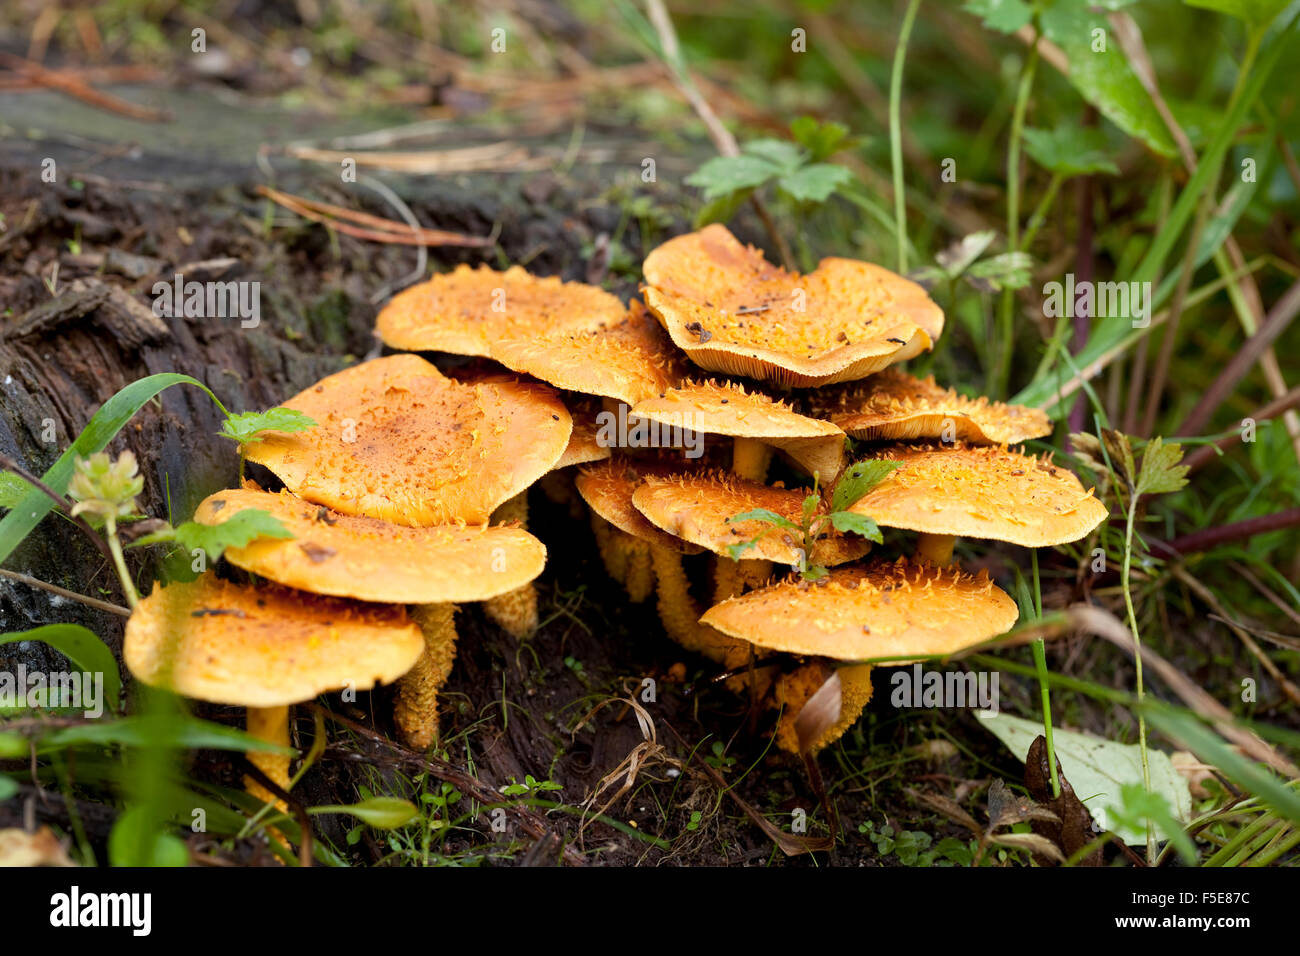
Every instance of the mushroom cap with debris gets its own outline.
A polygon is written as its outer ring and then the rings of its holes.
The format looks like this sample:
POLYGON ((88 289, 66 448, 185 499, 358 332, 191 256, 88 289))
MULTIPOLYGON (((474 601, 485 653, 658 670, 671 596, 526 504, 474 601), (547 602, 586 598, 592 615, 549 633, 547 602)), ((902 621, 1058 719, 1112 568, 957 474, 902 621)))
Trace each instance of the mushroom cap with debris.
POLYGON ((831 481, 843 466, 845 433, 834 424, 799 414, 786 403, 740 383, 707 380, 686 382, 640 402, 632 407, 628 417, 644 418, 669 427, 676 425, 701 433, 757 440, 781 449, 810 474, 817 473, 826 481, 831 481))
POLYGON ((280 584, 315 593, 375 602, 422 604, 484 601, 513 590, 535 579, 545 567, 546 550, 541 541, 519 527, 476 525, 444 525, 429 527, 407 527, 367 517, 341 514, 287 492, 273 493, 250 489, 219 491, 200 504, 194 520, 209 525, 221 524, 245 509, 263 509, 281 521, 293 539, 261 537, 242 547, 226 548, 225 558, 236 566, 280 584))
POLYGON ((869 456, 903 463, 849 508, 873 518, 878 525, 926 533, 998 540, 1029 547, 1058 545, 1083 538, 1107 518, 1108 510, 1091 489, 1085 490, 1077 477, 1045 456, 1040 458, 1001 446, 972 446, 960 443, 949 446, 894 444, 873 449, 869 456))
POLYGON ((985 397, 969 398, 937 385, 932 377, 921 380, 895 369, 887 369, 861 381, 815 391, 809 395, 809 406, 812 414, 830 421, 855 438, 866 440, 883 439, 903 440, 944 438, 982 444, 1013 444, 1051 434, 1052 422, 1043 410, 993 401, 985 397))
POLYGON ((126 625, 123 657, 133 676, 147 684, 168 689, 187 697, 222 704, 261 708, 291 705, 346 686, 360 691, 396 680, 412 668, 425 648, 424 638, 402 605, 368 604, 309 594, 273 585, 254 587, 234 584, 209 573, 195 581, 159 586, 137 605, 126 625))
POLYGON ((646 304, 664 325, 673 341, 697 365, 707 370, 767 380, 789 386, 808 387, 861 378, 932 348, 944 325, 943 313, 920 285, 878 266, 857 260, 826 257, 810 275, 793 274, 767 262, 760 251, 742 244, 723 226, 717 224, 670 240, 650 252, 643 265, 646 304))
POLYGON ((840 566, 813 583, 796 575, 713 606, 702 616, 701 622, 731 636, 771 650, 845 660, 891 659, 903 664, 916 658, 950 654, 1007 632, 1019 618, 1016 603, 983 572, 975 576, 953 567, 938 567, 901 558, 894 562, 878 561, 840 566))
POLYGON ((564 452, 552 467, 552 471, 575 465, 607 460, 612 456, 612 445, 602 440, 597 419, 600 409, 594 400, 580 396, 568 396, 566 402, 572 421, 572 431, 564 452))
POLYGON ((462 383, 442 375, 434 365, 415 355, 400 354, 365 362, 328 377, 283 404, 314 419, 318 426, 290 434, 273 432, 248 448, 248 459, 268 467, 297 495, 345 514, 364 515, 411 526, 486 522, 493 511, 551 470, 567 449, 572 427, 570 415, 557 393, 544 385, 498 380, 462 383))
POLYGON ((527 374, 565 390, 615 399, 630 404, 659 393, 679 381, 685 372, 685 364, 656 319, 635 299, 624 318, 614 324, 594 330, 560 330, 544 333, 529 331, 523 335, 494 342, 491 346, 491 355, 513 371, 527 374))
POLYGON ((462 266, 402 291, 391 299, 377 317, 376 332, 385 344, 393 348, 412 351, 435 351, 492 358, 494 342, 552 333, 590 331, 620 322, 626 310, 618 298, 600 289, 577 282, 563 282, 557 277, 538 277, 515 265, 501 273, 486 266, 462 266))
POLYGON ((697 554, 703 549, 662 530, 649 521, 633 504, 634 491, 648 475, 665 473, 653 468, 639 465, 622 458, 615 459, 581 467, 575 479, 575 486, 593 512, 620 530, 634 537, 678 553, 697 554))
MULTIPOLYGON (((632 495, 633 505, 660 530, 726 558, 730 557, 728 546, 756 540, 753 546, 745 549, 739 558, 769 560, 788 565, 797 563, 802 542, 793 538, 790 531, 755 519, 732 522, 728 518, 757 509, 766 509, 798 525, 801 521, 804 500, 812 491, 765 485, 719 471, 701 473, 645 477, 632 495)), ((827 534, 818 540, 808 560, 812 563, 831 566, 859 559, 870 549, 870 542, 858 535, 841 534, 828 527, 827 534)))

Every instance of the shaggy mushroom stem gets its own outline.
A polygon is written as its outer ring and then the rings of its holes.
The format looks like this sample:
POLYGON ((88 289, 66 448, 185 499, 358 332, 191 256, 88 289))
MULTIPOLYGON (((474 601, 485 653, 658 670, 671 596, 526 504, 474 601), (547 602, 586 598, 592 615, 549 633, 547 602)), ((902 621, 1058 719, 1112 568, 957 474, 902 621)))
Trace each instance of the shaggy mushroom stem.
POLYGON ((916 548, 916 557, 939 567, 943 567, 951 564, 956 537, 952 535, 931 534, 923 533, 918 536, 916 548))
POLYGON ((651 554, 658 585, 658 607, 661 620, 669 637, 685 648, 703 655, 728 667, 738 667, 749 660, 750 649, 747 643, 730 637, 710 627, 699 623, 700 611, 689 591, 689 585, 679 554, 669 549, 651 544, 651 554))
POLYGON ((759 482, 765 481, 772 454, 771 446, 759 440, 743 437, 735 437, 733 443, 732 471, 740 477, 759 482))
MULTIPOLYGON (((531 582, 514 590, 483 601, 484 611, 488 617, 516 638, 523 638, 536 631, 539 621, 536 587, 531 582)), ((528 510, 527 490, 525 490, 498 507, 491 517, 495 524, 514 520, 522 530, 527 530, 528 510)))
POLYGON ((437 735, 438 725, 437 699, 440 688, 445 684, 454 663, 457 636, 454 623, 455 604, 431 604, 411 607, 411 617, 419 627, 425 639, 425 649, 413 668, 398 681, 398 696, 394 716, 399 733, 404 743, 418 751, 427 750, 437 735))
POLYGON ((655 575, 650 547, 644 542, 634 540, 635 545, 628 554, 627 570, 624 585, 631 603, 644 603, 654 591, 655 575))
MULTIPOLYGON (((289 747, 289 709, 286 705, 261 708, 249 706, 246 713, 246 729, 250 735, 260 740, 284 747, 289 747)), ((249 761, 282 789, 288 791, 290 783, 289 767, 291 758, 287 755, 262 751, 253 751, 246 754, 249 761)), ((284 803, 251 778, 246 778, 245 784, 248 792, 261 801, 270 803, 282 811, 288 810, 284 803)))
MULTIPOLYGON (((781 749, 794 754, 801 753, 795 724, 805 705, 835 671, 824 662, 816 660, 780 677, 777 686, 774 705, 783 707, 776 731, 776 743, 781 749)), ((841 704, 838 718, 820 733, 811 745, 810 752, 816 753, 838 740, 860 717, 872 694, 871 665, 857 664, 837 668, 841 686, 841 704)))

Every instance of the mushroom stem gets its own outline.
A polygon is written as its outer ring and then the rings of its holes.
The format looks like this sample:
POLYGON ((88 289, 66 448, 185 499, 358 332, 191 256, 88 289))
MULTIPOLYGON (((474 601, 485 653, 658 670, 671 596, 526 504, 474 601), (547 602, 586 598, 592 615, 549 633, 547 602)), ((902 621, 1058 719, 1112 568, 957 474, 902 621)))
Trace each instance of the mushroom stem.
MULTIPOLYGON (((286 705, 262 708, 248 707, 246 713, 246 728, 248 733, 259 740, 285 747, 289 747, 289 709, 286 705)), ((288 755, 263 751, 251 751, 246 755, 249 761, 282 789, 288 791, 290 778, 289 771, 290 759, 288 755)), ((245 778, 245 785, 248 792, 259 800, 272 804, 282 811, 288 810, 283 802, 250 778, 245 778)))
POLYGON ((643 542, 638 541, 628 556, 627 571, 624 583, 629 599, 633 603, 644 603, 654 591, 655 573, 649 546, 643 542))
POLYGON ((949 565, 952 561, 953 552, 957 537, 951 535, 931 534, 923 533, 918 536, 916 548, 916 557, 922 560, 941 567, 949 565))
POLYGON ((732 471, 740 477, 759 482, 765 481, 772 454, 771 446, 759 440, 743 437, 735 437, 733 443, 732 471))
MULTIPOLYGON (((525 637, 536 631, 539 621, 536 587, 531 582, 516 589, 489 599, 483 602, 483 609, 488 617, 517 639, 525 637)), ((496 524, 514 520, 522 530, 527 530, 528 512, 527 491, 523 491, 499 506, 491 517, 496 524)))
POLYGON ((816 753, 838 740, 860 717, 872 694, 871 665, 862 664, 843 666, 834 671, 822 660, 816 660, 779 679, 774 704, 783 707, 776 731, 776 742, 780 749, 797 754, 800 750, 795 724, 805 705, 833 672, 839 674, 841 687, 841 699, 839 717, 816 737, 810 748, 810 753, 816 753))
POLYGON ((750 649, 749 643, 729 637, 711 627, 699 624, 700 610, 691 594, 679 553, 651 543, 651 554, 657 581, 658 607, 661 620, 669 637, 685 648, 703 655, 730 668, 737 667, 749 661, 750 649))
POLYGON ((739 561, 723 556, 717 556, 715 560, 714 583, 714 605, 728 599, 737 596, 742 592, 744 584, 739 561))
POLYGON ((420 628, 425 640, 425 649, 413 668, 398 681, 398 696, 394 717, 402 740, 412 749, 426 751, 437 736, 438 724, 437 698, 439 689, 445 684, 454 663, 457 637, 454 622, 455 604, 430 604, 411 607, 411 617, 420 628))

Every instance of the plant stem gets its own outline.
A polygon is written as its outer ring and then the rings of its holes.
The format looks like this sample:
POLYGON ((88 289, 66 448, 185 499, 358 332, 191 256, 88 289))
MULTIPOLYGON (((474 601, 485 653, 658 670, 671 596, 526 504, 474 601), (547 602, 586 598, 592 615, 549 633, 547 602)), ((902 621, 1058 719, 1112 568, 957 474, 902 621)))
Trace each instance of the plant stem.
MULTIPOLYGON (((1133 637, 1135 648, 1135 667, 1136 694, 1139 705, 1144 699, 1144 693, 1141 640, 1131 593, 1130 581, 1133 534, 1138 497, 1135 486, 1130 483, 1126 521, 1125 544, 1122 572, 1122 586, 1129 626, 1133 637)), ((1144 789, 1151 791, 1149 758, 1147 747, 1145 714, 1139 710, 1138 718, 1140 750, 1144 789)), ((1149 820, 1146 829, 1148 861, 1154 863, 1154 835, 1149 820)))
POLYGON ((1055 173, 1052 178, 1042 198, 1037 205, 1027 224, 1025 232, 1019 241, 1019 249, 1024 252, 1029 248, 1046 218, 1046 212, 1055 198, 1065 178, 1061 173, 1055 173))
MULTIPOLYGON (((1032 648, 1036 671, 1039 679, 1046 751, 1049 765, 1053 797, 1060 797, 1060 788, 1054 749, 1053 726, 1051 713, 1050 690, 1045 652, 1045 640, 1040 637, 1033 642, 1032 648)), ((1034 584, 1035 620, 1042 619, 1042 598, 1037 549, 1031 549, 1032 572, 1034 584)))
POLYGON ((901 86, 907 46, 921 0, 909 0, 896 47, 891 76, 889 106, 890 136, 896 230, 898 270, 901 274, 907 272, 907 242, 906 209, 902 163, 901 115, 901 86))
POLYGON ((114 518, 109 517, 106 522, 104 532, 123 591, 129 608, 134 610, 139 602, 138 594, 125 563, 123 553, 114 518))
MULTIPOLYGON (((1015 103, 1007 157, 1007 248, 1011 251, 1019 250, 1020 145, 1029 98, 1039 56, 1036 41, 1030 51, 1022 73, 1015 103)), ((1003 397, 1007 394, 1012 359, 1014 332, 1014 292, 1007 288, 1002 294, 999 305, 999 344, 1002 352, 996 372, 993 391, 995 397, 1003 397)))

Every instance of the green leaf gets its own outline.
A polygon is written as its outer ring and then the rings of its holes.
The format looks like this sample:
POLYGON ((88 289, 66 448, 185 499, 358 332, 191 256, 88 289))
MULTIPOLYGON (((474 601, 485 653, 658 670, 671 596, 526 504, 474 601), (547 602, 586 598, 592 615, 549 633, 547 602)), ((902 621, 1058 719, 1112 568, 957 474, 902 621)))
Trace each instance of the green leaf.
POLYGON ((1120 129, 1145 143, 1156 152, 1167 157, 1176 157, 1176 146, 1154 103, 1129 64, 1105 17, 1090 11, 1084 4, 1068 0, 1057 0, 1042 10, 1040 21, 1044 34, 1063 49, 1069 61, 1068 78, 1082 96, 1120 129), (1094 45, 1099 46, 1104 39, 1104 50, 1094 50, 1094 45))
MULTIPOLYGON (((161 373, 141 379, 126 386, 104 403, 67 450, 42 477, 43 482, 61 495, 65 491, 74 471, 76 457, 86 457, 103 449, 142 406, 168 387, 179 384, 193 385, 203 390, 225 414, 225 409, 213 393, 201 382, 189 376, 176 373, 161 373)), ((0 563, 4 562, 35 527, 53 508, 53 503, 44 493, 31 488, 0 522, 0 563)))
POLYGON ((122 814, 114 824, 108 839, 108 855, 110 865, 117 867, 183 867, 188 865, 190 860, 187 846, 180 838, 161 829, 159 821, 151 819, 146 807, 133 807, 122 814))
POLYGON ((293 539, 293 535, 280 520, 268 512, 260 509, 245 509, 234 514, 224 522, 214 525, 206 525, 191 521, 176 527, 170 535, 165 532, 160 536, 149 536, 140 543, 154 543, 150 539, 172 537, 186 550, 192 552, 196 549, 202 549, 207 555, 209 561, 217 561, 228 547, 242 547, 259 538, 293 539))
POLYGON ((1266 27, 1286 8, 1290 0, 1184 0, 1189 6, 1216 11, 1242 20, 1254 28, 1259 29, 1266 27))
POLYGON ((805 156, 802 150, 795 144, 787 141, 767 138, 750 141, 742 146, 742 154, 755 156, 768 162, 777 167, 783 172, 791 172, 799 168, 805 161, 805 156))
POLYGON ((777 181, 778 188, 797 201, 818 203, 826 201, 832 193, 852 181, 853 175, 846 167, 831 164, 819 163, 806 166, 782 176, 777 181))
POLYGON ((13 508, 32 487, 28 482, 16 475, 8 472, 0 472, 0 508, 13 508))
POLYGON ((743 189, 737 191, 724 194, 704 204, 697 213, 694 220, 694 228, 698 229, 715 222, 727 223, 752 194, 753 189, 743 189))
POLYGON ((734 561, 739 561, 744 553, 746 551, 756 547, 762 536, 759 536, 744 542, 727 545, 727 552, 729 557, 734 561))
POLYGON ((386 830, 399 828, 419 816, 418 808, 408 800, 392 797, 371 797, 356 804, 311 807, 308 812, 313 815, 342 813, 354 816, 374 828, 386 830))
MULTIPOLYGON (((1053 733, 1054 750, 1063 774, 1096 819, 1121 802, 1122 787, 1133 784, 1142 785, 1143 775, 1139 747, 1058 728, 1053 733)), ((1176 820, 1186 820, 1191 816, 1192 804, 1187 781, 1174 767, 1168 755, 1161 751, 1147 747, 1152 789, 1166 800, 1176 820)), ((1044 732, 1042 723, 1000 713, 982 718, 979 723, 996 736, 1023 762, 1033 741, 1044 732)), ((1132 827, 1117 819, 1105 819, 1105 824, 1127 843, 1144 845, 1146 841, 1145 827, 1132 827)), ((1167 841, 1173 835, 1158 824, 1155 828, 1158 839, 1167 841)))
POLYGON ((106 644, 87 628, 74 624, 51 624, 26 631, 0 634, 0 645, 26 641, 36 641, 46 644, 65 656, 79 670, 93 674, 102 674, 105 703, 109 710, 117 712, 121 686, 121 681, 116 658, 106 644))
POLYGON ((265 437, 262 433, 270 431, 286 433, 298 432, 313 427, 317 424, 314 420, 302 413, 285 407, 274 407, 264 412, 249 412, 226 416, 219 436, 231 439, 241 446, 265 437))
POLYGON ((997 255, 973 264, 967 271, 967 278, 978 286, 987 286, 986 291, 999 291, 1003 289, 1017 289, 1028 285, 1031 279, 1033 260, 1027 253, 1017 251, 997 255))
POLYGON ((19 786, 15 780, 5 774, 0 774, 0 801, 8 800, 18 792, 19 786))
POLYGON ((1023 0, 964 0, 963 9, 981 18, 984 25, 990 29, 1003 33, 1013 33, 1032 21, 1033 8, 1023 0))
POLYGON ((1156 436, 1147 444, 1142 458, 1142 462, 1136 485, 1137 494, 1154 494, 1171 493, 1179 490, 1187 484, 1186 476, 1189 470, 1188 466, 1178 464, 1183 458, 1182 446, 1178 444, 1164 444, 1161 436, 1156 436))
POLYGON ((750 154, 733 157, 714 157, 685 179, 686 184, 703 189, 704 200, 710 201, 740 190, 757 188, 783 172, 781 168, 762 158, 750 154))
POLYGON ((1031 157, 1046 169, 1066 177, 1095 173, 1119 174, 1119 169, 1107 154, 1107 141, 1104 133, 1096 127, 1083 127, 1066 122, 1057 124, 1050 130, 1025 128, 1022 133, 1026 150, 1031 157))
POLYGON ((127 717, 115 720, 84 724, 58 729, 40 739, 39 752, 46 752, 84 744, 104 746, 114 745, 144 748, 208 749, 244 752, 256 750, 289 755, 296 754, 295 750, 261 740, 239 729, 181 714, 156 715, 127 717))
POLYGON ((0 759, 22 759, 30 755, 30 744, 27 738, 21 734, 9 732, 0 732, 0 759))
POLYGON ((903 463, 881 459, 872 459, 858 462, 847 468, 836 484, 832 493, 831 512, 846 512, 851 506, 868 493, 903 463))
POLYGON ((847 148, 851 145, 848 127, 835 121, 820 123, 814 118, 809 116, 801 116, 792 122, 790 127, 792 136, 808 153, 810 162, 819 163, 835 153, 847 148))
POLYGON ((942 276, 948 278, 956 278, 974 263, 986 250, 996 237, 996 231, 986 230, 968 234, 937 253, 934 258, 940 267, 942 276))
POLYGON ((767 509, 760 508, 734 515, 726 519, 728 523, 737 523, 754 520, 770 523, 786 529, 801 531, 799 526, 785 517, 767 509))
POLYGON ((1158 793, 1152 793, 1139 784, 1125 784, 1121 789, 1121 805, 1117 807, 1112 804, 1110 820, 1112 824, 1140 831, 1145 830, 1148 823, 1168 834, 1179 854, 1188 866, 1196 865, 1198 858, 1195 844, 1175 818, 1165 797, 1158 793))
POLYGON ((867 516, 852 512, 833 512, 830 516, 832 525, 839 531, 845 533, 855 533, 877 543, 883 543, 882 534, 875 521, 867 516))

